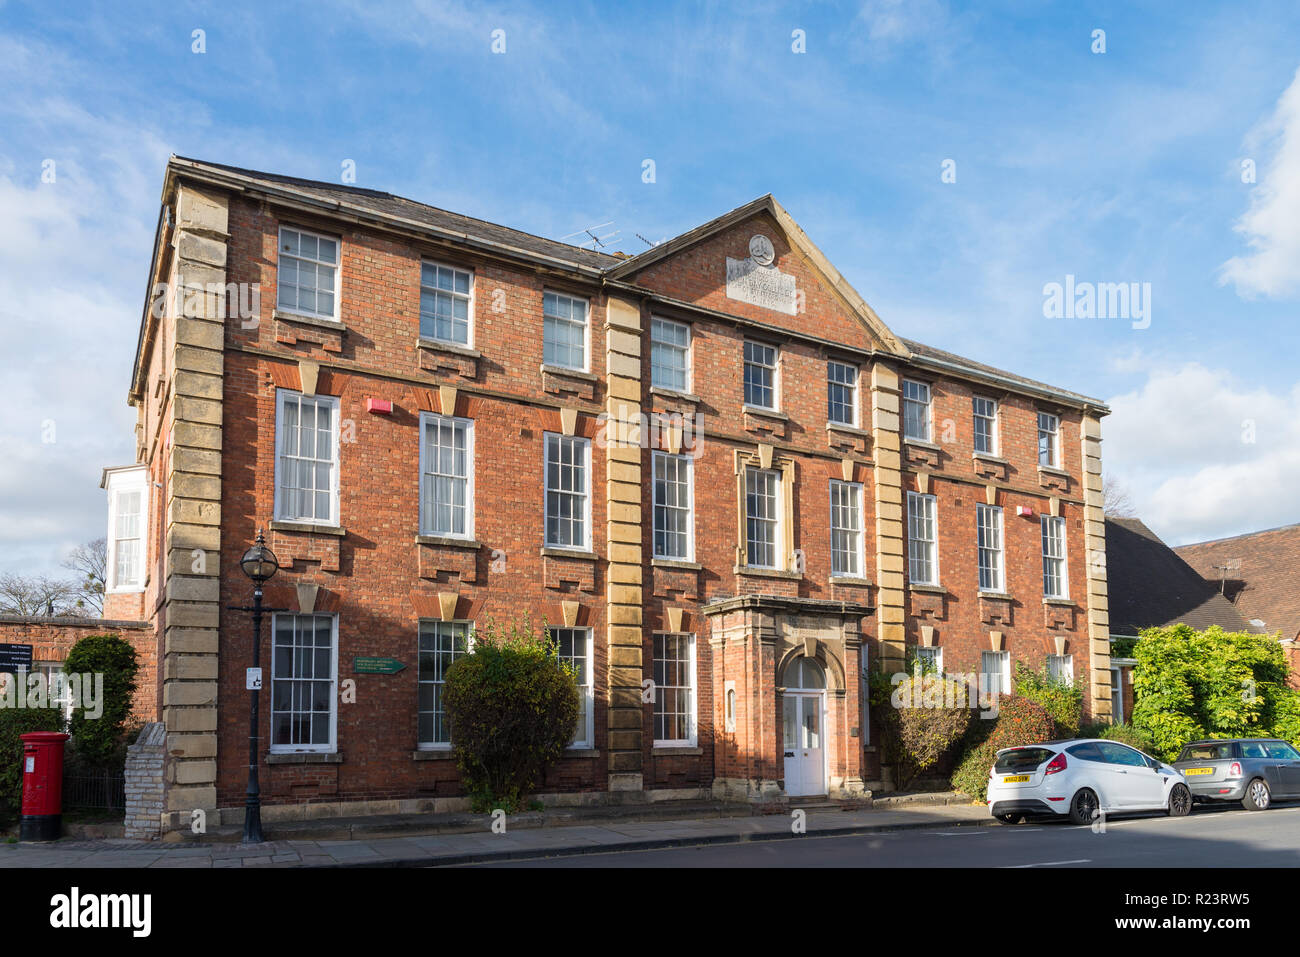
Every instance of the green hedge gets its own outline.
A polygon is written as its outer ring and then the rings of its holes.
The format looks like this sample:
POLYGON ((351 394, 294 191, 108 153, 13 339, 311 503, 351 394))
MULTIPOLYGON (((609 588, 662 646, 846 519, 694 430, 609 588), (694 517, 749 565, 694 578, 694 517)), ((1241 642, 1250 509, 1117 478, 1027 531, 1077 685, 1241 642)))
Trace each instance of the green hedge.
POLYGON ((1289 668, 1277 636, 1224 631, 1216 625, 1200 633, 1186 625, 1144 630, 1135 650, 1133 727, 1150 739, 1154 755, 1172 761, 1187 742, 1204 737, 1278 736, 1300 744, 1300 694, 1286 685, 1289 668))
POLYGON ((1084 695, 1081 681, 1077 680, 1069 683, 1050 677, 1045 669, 1038 671, 1032 670, 1021 662, 1017 662, 1015 692, 1018 697, 1040 704, 1047 710, 1054 723, 1054 736, 1063 738, 1076 736, 1080 728, 1084 695))
POLYGON ((0 813, 9 818, 16 817, 20 812, 21 804, 23 769, 23 747, 20 735, 38 731, 63 731, 64 718, 61 708, 0 708, 0 813))
POLYGON ((92 683, 99 674, 103 676, 101 711, 97 717, 89 714, 79 701, 74 708, 69 728, 73 739, 72 745, 79 762, 93 768, 124 768, 126 746, 137 730, 133 725, 131 713, 139 665, 134 647, 120 636, 105 634, 83 637, 72 646, 63 666, 64 674, 91 675, 92 683))
POLYGON ((968 705, 966 685, 933 674, 918 671, 895 685, 888 704, 876 706, 877 724, 883 731, 885 760, 894 766, 896 787, 906 789, 918 775, 937 767, 964 741, 972 721, 973 711, 968 705))

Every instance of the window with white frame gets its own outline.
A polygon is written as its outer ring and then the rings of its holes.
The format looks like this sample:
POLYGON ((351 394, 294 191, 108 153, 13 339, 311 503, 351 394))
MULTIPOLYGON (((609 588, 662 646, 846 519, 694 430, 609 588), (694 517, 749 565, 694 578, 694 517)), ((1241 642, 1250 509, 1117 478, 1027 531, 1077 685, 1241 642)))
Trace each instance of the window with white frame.
POLYGON ((319 318, 336 319, 337 280, 339 259, 339 244, 337 239, 296 228, 281 226, 279 233, 279 249, 277 279, 277 308, 319 318))
POLYGON ((693 634, 655 633, 654 639, 653 677, 654 687, 654 746, 694 747, 696 743, 696 705, 695 640, 693 634))
POLYGON ((275 519, 330 525, 338 525, 338 398, 326 396, 308 396, 282 390, 278 394, 276 431, 277 439, 275 519))
POLYGON ((588 628, 549 628, 549 634, 556 643, 559 658, 573 667, 579 691, 579 713, 574 736, 569 746, 575 748, 591 748, 594 742, 593 715, 592 629, 588 628))
POLYGON ((909 581, 914 584, 938 585, 936 500, 934 495, 908 492, 909 563, 909 581))
POLYGON ((567 437, 551 433, 545 433, 545 545, 553 547, 588 550, 590 545, 589 440, 579 437, 567 437))
POLYGON ((655 317, 651 319, 651 386, 681 392, 690 392, 690 327, 686 324, 655 317))
POLYGON ((336 729, 337 617, 333 615, 309 615, 275 614, 273 618, 271 738, 271 751, 335 751, 336 729))
POLYGON ((474 523, 473 420, 423 413, 421 417, 420 444, 420 528, 422 534, 472 539, 474 523))
POLYGON ((1047 658, 1047 672, 1050 679, 1056 682, 1066 684, 1072 684, 1074 680, 1073 661, 1072 655, 1067 654, 1063 655, 1049 654, 1047 658))
POLYGON ((781 567, 781 475, 780 471, 746 467, 746 561, 750 567, 775 569, 781 567))
POLYGON ((776 409, 777 348, 746 340, 744 344, 744 401, 746 405, 764 409, 776 409))
POLYGON ((931 440, 931 390, 929 384, 906 379, 902 381, 904 439, 928 442, 931 440))
POLYGON ((653 553, 656 558, 684 561, 693 561, 693 479, 692 460, 690 456, 656 451, 652 455, 653 475, 653 553))
POLYGON ((1003 510, 999 507, 980 504, 976 506, 977 532, 977 560, 980 591, 993 592, 1005 592, 1005 574, 1003 520, 1003 510))
POLYGON ((1011 694, 1010 654, 1006 651, 984 651, 981 656, 981 686, 986 693, 1011 694))
POLYGON ((422 262, 421 267, 420 306, 420 337, 463 346, 469 346, 473 287, 473 272, 433 262, 422 262))
POLYGON ((858 369, 853 365, 832 361, 828 363, 828 422, 853 427, 858 425, 858 412, 857 389, 858 369))
POLYGON ((1037 414, 1038 430, 1038 465, 1048 467, 1059 467, 1059 419, 1056 415, 1040 412, 1037 414))
POLYGON ((942 656, 942 648, 937 646, 916 648, 916 659, 921 663, 923 672, 941 674, 943 673, 942 656))
POLYGON ((1068 583, 1066 559, 1065 530, 1065 518, 1058 516, 1041 516, 1042 537, 1044 596, 1050 598, 1068 598, 1068 583))
POLYGON ((830 512, 832 575, 843 577, 863 577, 862 511, 862 484, 831 480, 830 485, 830 512))
POLYGON ((114 587, 121 589, 138 588, 143 582, 143 489, 119 491, 114 498, 114 587))
POLYGON ((437 749, 451 747, 451 730, 443 700, 443 694, 446 672, 455 659, 472 651, 473 623, 466 621, 448 621, 422 620, 419 624, 418 641, 417 706, 418 744, 421 749, 437 749))
POLYGON ((588 302, 584 299, 553 292, 545 292, 543 296, 544 330, 544 364, 582 371, 586 370, 588 315, 588 302))
POLYGON ((997 427, 997 402, 991 399, 975 396, 972 400, 974 451, 989 455, 996 455, 998 446, 997 427))

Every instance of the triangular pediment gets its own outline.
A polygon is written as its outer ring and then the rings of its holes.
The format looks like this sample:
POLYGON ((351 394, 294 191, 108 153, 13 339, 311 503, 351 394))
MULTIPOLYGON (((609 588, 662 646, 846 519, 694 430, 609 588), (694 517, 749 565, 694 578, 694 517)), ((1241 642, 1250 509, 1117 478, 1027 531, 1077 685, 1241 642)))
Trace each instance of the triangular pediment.
POLYGON ((665 297, 863 349, 909 356, 909 351, 785 211, 769 194, 629 259, 608 271, 608 276, 648 288, 665 297))

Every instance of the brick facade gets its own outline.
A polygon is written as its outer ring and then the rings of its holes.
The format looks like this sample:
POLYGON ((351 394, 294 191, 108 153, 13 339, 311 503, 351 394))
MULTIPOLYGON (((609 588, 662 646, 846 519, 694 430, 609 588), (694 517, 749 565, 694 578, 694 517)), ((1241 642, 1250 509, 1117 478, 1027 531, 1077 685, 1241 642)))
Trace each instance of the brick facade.
MULTIPOLYGON (((262 693, 263 796, 269 806, 351 803, 372 808, 452 806, 462 795, 453 760, 419 747, 417 637, 421 621, 524 618, 592 629, 593 748, 568 752, 542 786, 553 796, 633 792, 642 798, 702 793, 762 799, 783 793, 783 682, 792 661, 811 657, 826 675, 822 716, 826 792, 846 795, 883 783, 861 696, 864 661, 896 669, 910 644, 940 645, 947 669, 974 671, 992 643, 1038 669, 1050 653, 1070 653, 1093 715, 1109 714, 1104 563, 1088 560, 1100 504, 1098 402, 909 346, 886 328, 769 196, 631 260, 599 255, 469 220, 453 229, 444 213, 394 198, 172 159, 154 276, 200 274, 261 288, 259 315, 221 319, 222 302, 186 300, 143 323, 133 398, 140 414, 138 460, 150 467, 154 625, 167 636, 159 696, 170 739, 169 826, 182 827, 191 807, 240 809, 245 782, 250 621, 238 606, 251 594, 237 560, 260 526, 283 568, 265 589, 271 607, 338 616, 337 682, 354 682, 355 702, 337 703, 334 751, 268 754, 270 694, 262 693), (339 523, 326 527, 275 521, 277 390, 337 398, 339 523), (420 414, 453 415, 473 422, 473 539, 459 542, 419 534, 420 414), (332 322, 291 316, 276 308, 280 225, 310 229, 340 239, 338 310, 332 322), (543 445, 547 434, 589 438, 590 551, 543 548, 543 445), (655 747, 654 708, 639 693, 652 668, 656 632, 694 634, 696 746, 655 747), (693 560, 652 557, 654 449, 693 455, 693 560), (421 261, 473 271, 472 344, 444 347, 419 338, 421 261), (744 473, 751 466, 782 474, 784 554, 771 571, 744 562, 744 473), (794 315, 727 296, 726 260, 747 258, 755 234, 772 242, 775 269, 792 278, 799 297, 794 315), (542 295, 550 290, 589 301, 585 372, 544 367, 542 295), (940 588, 919 592, 906 585, 906 492, 929 490, 938 502, 940 588), (828 497, 831 480, 861 482, 862 574, 832 580, 828 497), (687 394, 651 387, 651 316, 689 324, 692 386, 687 394), (974 505, 987 502, 1004 508, 1007 598, 978 595, 974 505), (742 356, 747 338, 779 348, 779 412, 745 409, 742 356), (1040 515, 1065 518, 1069 600, 1043 601, 1040 515), (900 379, 931 383, 934 445, 900 441, 900 379), (827 427, 827 358, 858 367, 857 427, 827 427), (972 456, 971 391, 1000 401, 998 460, 972 456), (1060 470, 1037 468, 1037 410, 1061 416, 1060 470), (396 657, 408 667, 394 675, 353 674, 358 656, 396 657), (676 417, 666 429, 636 431, 652 413, 676 417), (736 729, 726 727, 727 689, 736 690, 736 729)), ((263 626, 261 660, 271 687, 271 635, 263 626)))

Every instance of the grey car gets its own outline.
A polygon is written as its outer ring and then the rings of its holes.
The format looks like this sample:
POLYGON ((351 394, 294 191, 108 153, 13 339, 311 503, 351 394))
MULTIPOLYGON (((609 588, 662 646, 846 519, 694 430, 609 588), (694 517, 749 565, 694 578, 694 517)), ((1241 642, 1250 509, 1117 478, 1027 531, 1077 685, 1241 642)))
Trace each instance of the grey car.
POLYGON ((1265 738, 1237 738, 1194 741, 1185 746, 1173 766, 1182 773, 1196 801, 1240 801, 1247 810, 1265 810, 1277 799, 1300 798, 1300 752, 1285 740, 1265 738))

